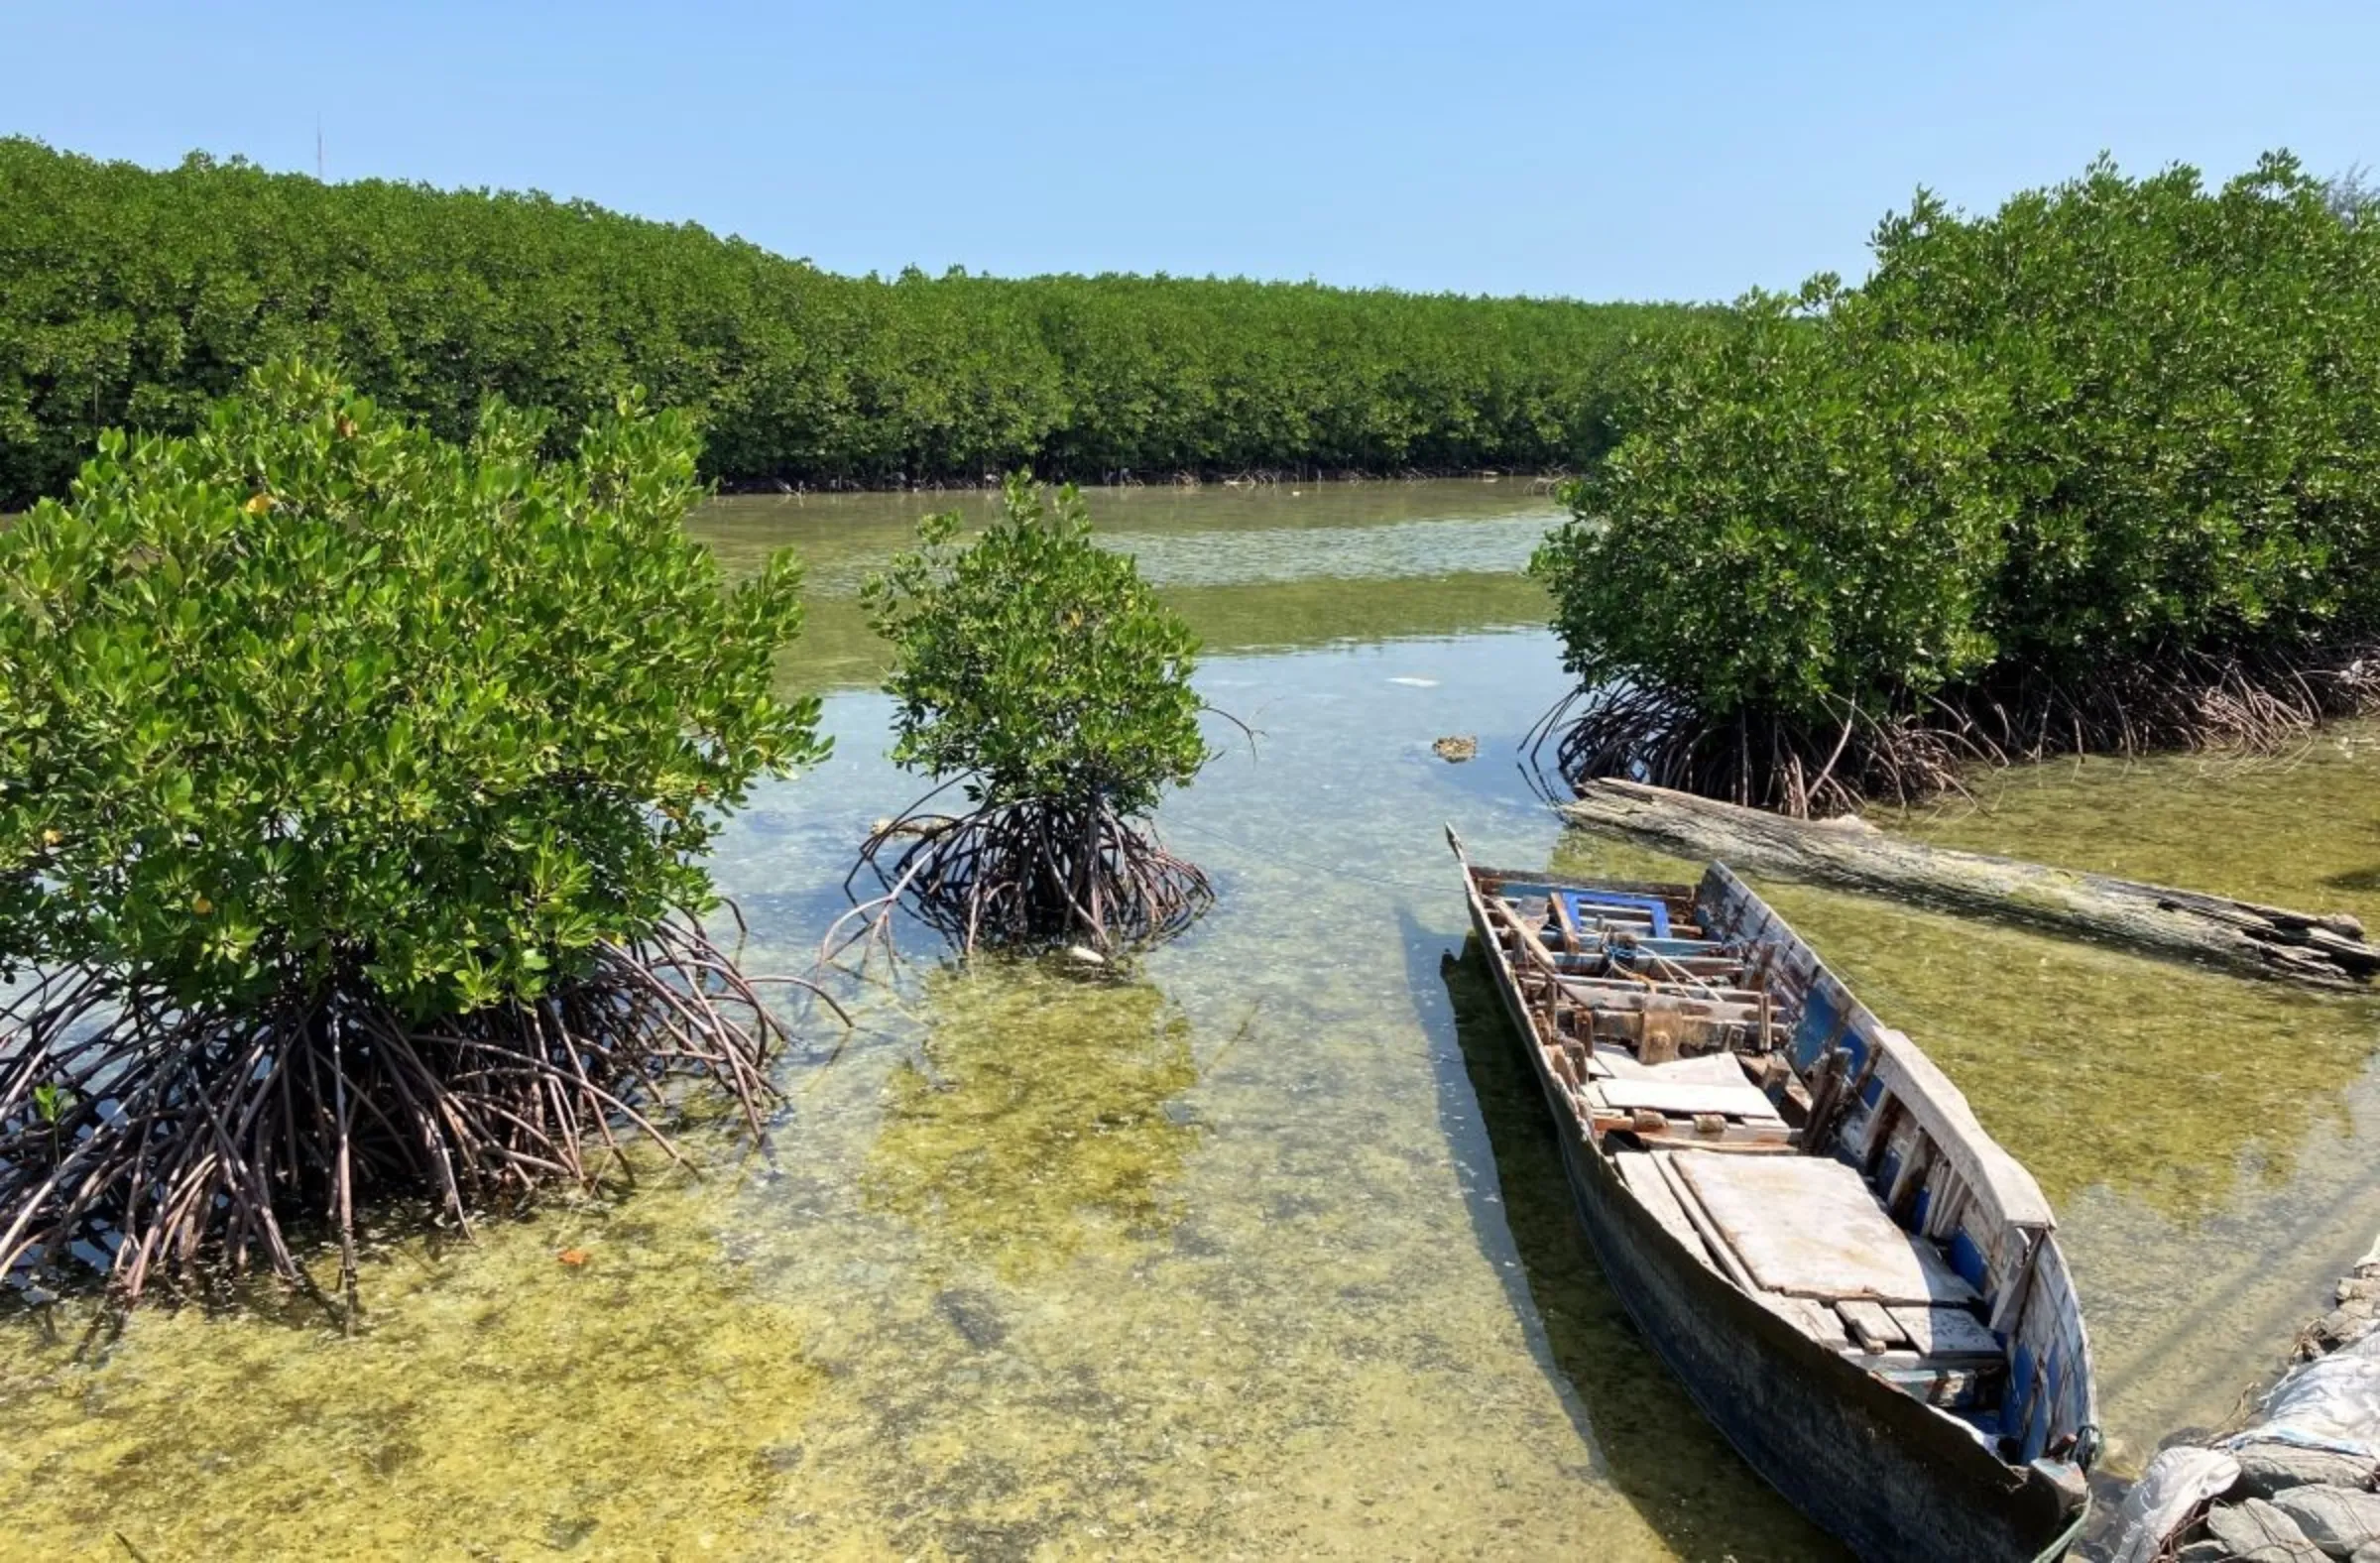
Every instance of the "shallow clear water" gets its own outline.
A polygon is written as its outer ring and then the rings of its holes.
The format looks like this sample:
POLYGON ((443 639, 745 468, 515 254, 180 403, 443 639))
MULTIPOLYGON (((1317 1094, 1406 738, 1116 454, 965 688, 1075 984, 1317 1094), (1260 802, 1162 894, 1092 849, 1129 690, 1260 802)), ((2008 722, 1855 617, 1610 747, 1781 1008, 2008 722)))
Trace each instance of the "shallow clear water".
MULTIPOLYGON (((488 1227, 470 1244, 391 1233, 366 1270, 370 1329, 350 1341, 305 1314, 141 1313, 95 1368, 22 1319, 0 1326, 2 1553, 212 1557, 1820 1557, 1835 1553, 1731 1456, 1631 1333, 1576 1231, 1545 1113, 1461 940, 1462 905, 1438 826, 1452 820, 1482 861, 1637 865, 1633 853, 1561 835, 1511 763, 1515 743, 1562 686, 1535 590, 1512 573, 1551 507, 1506 485, 1094 495, 1095 516, 1131 545, 1207 634, 1206 696, 1257 728, 1162 812, 1168 840, 1218 878, 1219 910, 1127 978, 1087 982, 1035 968, 912 969, 862 995, 854 1032, 812 1016, 785 1064, 774 1169, 705 1138, 705 1179, 655 1172, 634 1191, 488 1227), (1455 732, 1481 739, 1481 761, 1448 767, 1427 746, 1455 732), (1451 566, 1428 575, 1428 522, 1446 523, 1451 566)), ((2380 1222, 2380 1088, 2371 1067, 2380 1012, 1790 887, 1776 897, 1881 1012, 1927 1043, 2057 1200, 2093 1327, 2119 1464, 2177 1423, 2218 1420, 2380 1222)), ((1917 827, 1946 839, 2380 917, 2380 759, 2323 745, 2291 770, 2189 761, 2037 774, 1917 827)), ((915 790, 880 754, 888 708, 849 592, 925 504, 868 498, 728 503, 696 524, 733 560, 784 539, 815 559, 813 633, 787 678, 825 691, 837 756, 817 773, 765 788, 722 846, 717 873, 754 921, 758 967, 805 965, 858 838, 915 790)))
MULTIPOLYGON (((1093 493, 1094 519, 1107 544, 1131 553, 1215 654, 1472 633, 1543 623, 1544 595, 1519 572, 1556 512, 1548 495, 1526 483, 1466 481, 1101 490, 1093 493)), ((990 514, 998 498, 981 490, 942 494, 728 498, 704 510, 694 529, 732 568, 755 568, 772 548, 793 545, 804 561, 811 592, 805 640, 784 667, 788 685, 811 691, 873 686, 884 673, 883 646, 867 631, 857 598, 862 578, 911 540, 919 518, 953 509, 975 522, 990 514)))

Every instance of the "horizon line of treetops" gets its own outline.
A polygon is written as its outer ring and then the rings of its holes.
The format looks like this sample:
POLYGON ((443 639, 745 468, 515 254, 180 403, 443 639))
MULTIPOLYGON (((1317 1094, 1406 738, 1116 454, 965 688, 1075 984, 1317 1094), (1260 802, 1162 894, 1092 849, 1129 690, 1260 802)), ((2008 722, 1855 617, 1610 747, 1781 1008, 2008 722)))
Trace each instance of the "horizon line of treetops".
POLYGON ((965 273, 842 276, 692 225, 638 218, 541 194, 441 189, 378 180, 336 184, 194 153, 171 171, 95 160, 14 137, 0 146, 0 510, 62 492, 102 427, 179 433, 255 365, 293 353, 339 365, 358 389, 452 439, 467 432, 490 398, 551 411, 555 429, 573 429, 631 386, 696 415, 704 431, 704 476, 730 485, 821 487, 969 482, 1025 464, 1055 480, 1272 472, 1576 471, 1609 446, 1611 390, 1648 339, 1719 306, 1428 294, 1237 279, 1111 275, 1001 279, 965 273))

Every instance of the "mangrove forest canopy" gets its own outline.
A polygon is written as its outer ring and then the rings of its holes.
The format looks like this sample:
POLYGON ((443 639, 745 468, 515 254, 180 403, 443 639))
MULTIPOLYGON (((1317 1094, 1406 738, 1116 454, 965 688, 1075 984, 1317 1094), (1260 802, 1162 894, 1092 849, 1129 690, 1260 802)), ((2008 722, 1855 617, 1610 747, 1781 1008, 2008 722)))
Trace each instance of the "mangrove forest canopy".
POLYGON ((1250 471, 1576 470, 1608 443, 1603 395, 1635 334, 1692 313, 1674 306, 1485 299, 1166 277, 842 277, 698 228, 630 218, 583 202, 372 180, 333 184, 194 154, 171 172, 97 161, 15 138, 0 141, 0 512, 62 493, 104 427, 182 433, 250 368, 283 353, 336 364, 362 393, 446 439, 465 439, 488 397, 551 411, 571 429, 633 385, 701 421, 703 476, 736 485, 874 486, 982 479, 1025 464, 1053 480, 1250 471))
POLYGON ((1991 216, 1964 217, 1926 193, 1875 232, 1873 276, 1856 289, 1821 276, 1795 297, 1752 296, 1730 316, 1673 333, 1614 392, 1619 441, 1567 492, 1575 518, 1537 556, 1580 694, 1553 724, 1565 777, 1622 776, 1803 814, 1933 789, 1964 764, 2074 751, 2271 741, 2374 700, 2380 672, 2380 210, 2350 184, 2324 183, 2280 154, 2215 189, 2186 167, 2135 180, 2102 161, 2069 183, 2016 195, 1991 216))

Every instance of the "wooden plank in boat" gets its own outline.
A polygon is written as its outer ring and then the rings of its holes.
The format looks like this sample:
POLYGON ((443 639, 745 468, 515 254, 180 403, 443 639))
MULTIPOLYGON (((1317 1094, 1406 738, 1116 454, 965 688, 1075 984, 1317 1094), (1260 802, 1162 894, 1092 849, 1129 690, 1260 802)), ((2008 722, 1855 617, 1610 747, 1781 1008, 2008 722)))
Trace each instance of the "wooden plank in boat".
POLYGON ((1831 1299, 1861 1298, 1891 1304, 1965 1303, 1977 1294, 1936 1252, 1892 1223, 1856 1171, 1831 1157, 1797 1156, 1679 1156, 1674 1159, 1715 1225, 1761 1287, 1793 1295, 1831 1299))
POLYGON ((1892 1318, 1922 1356, 1938 1360, 1964 1360, 1970 1358, 2004 1361, 2005 1351, 1985 1325, 1964 1308, 1900 1306, 1889 1309, 1892 1318))
MULTIPOLYGON (((1655 1008, 1677 1010, 1687 1013, 1717 1013, 1744 1008, 1757 1009, 1761 998, 1759 991, 1716 984, 1649 978, 1565 974, 1560 978, 1565 995, 1610 1008, 1655 1008)), ((1549 967, 1553 958, 1550 953, 1546 957, 1549 967)))
POLYGON ((1890 1311, 1880 1304, 1862 1299, 1844 1299, 1836 1303, 1835 1308, 1851 1336, 1868 1353, 1881 1353, 1897 1345, 1907 1344, 1908 1338, 1890 1311))
POLYGON ((1603 1082, 1604 1099, 1612 1108, 1624 1111, 1643 1109, 1678 1116, 1716 1114, 1754 1120, 1774 1120, 1779 1116, 1765 1094, 1741 1078, 1739 1069, 1734 1083, 1727 1084, 1658 1078, 1632 1078, 1621 1076, 1603 1082))
POLYGON ((1992 1365, 1972 1359, 1940 1360, 1921 1357, 1900 1349, 1877 1356, 1846 1349, 1844 1356, 1919 1400, 1948 1409, 1972 1406, 1980 1401, 1986 1382, 1995 1377, 1992 1365))
POLYGON ((1709 1252, 1647 1152, 1623 1152, 1612 1156, 1611 1163, 1629 1190, 1656 1220, 1677 1239, 1689 1253, 1709 1263, 1709 1252))
POLYGON ((1592 1056, 1600 1074, 1621 1078, 1707 1084, 1737 1085, 1746 1083, 1746 1077, 1734 1054, 1724 1051, 1685 1057, 1657 1064, 1645 1064, 1624 1048, 1597 1044, 1592 1056))
POLYGON ((1732 1020, 1697 1017, 1687 1018, 1657 1011, 1616 1013, 1606 1010, 1586 1011, 1565 1004, 1559 1013, 1580 1035, 1589 1022, 1598 1044, 1626 1045, 1643 1061, 1642 1053, 1648 1040, 1663 1038, 1685 1056, 1730 1050, 1739 1041, 1752 1042, 1756 1021, 1751 1018, 1732 1020))
MULTIPOLYGON (((1653 1147, 1735 1153, 1800 1154, 1791 1140, 1792 1130, 1780 1121, 1742 1122, 1721 1120, 1725 1129, 1716 1136, 1702 1132, 1698 1125, 1688 1120, 1670 1118, 1657 1112, 1620 1113, 1589 1106, 1589 1129, 1597 1137, 1617 1133, 1631 1136, 1653 1147)), ((1579 1098, 1584 1105, 1587 1091, 1595 1090, 1600 1100, 1600 1080, 1580 1089, 1579 1098)))
POLYGON ((1753 1294, 1761 1304, 1785 1319, 1804 1335, 1830 1350, 1842 1351, 1849 1345, 1843 1322, 1833 1310, 1818 1302, 1759 1290, 1753 1294))

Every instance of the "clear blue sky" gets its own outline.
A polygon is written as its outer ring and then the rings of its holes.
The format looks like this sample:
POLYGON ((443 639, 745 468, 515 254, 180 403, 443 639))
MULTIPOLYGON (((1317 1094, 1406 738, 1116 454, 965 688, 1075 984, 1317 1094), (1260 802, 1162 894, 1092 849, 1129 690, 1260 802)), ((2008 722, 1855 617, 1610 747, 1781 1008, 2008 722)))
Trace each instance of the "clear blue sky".
POLYGON ((330 176, 544 189, 654 217, 696 221, 836 270, 1158 271, 1592 298, 1726 298, 1829 268, 1858 275, 1873 221, 1923 181, 1969 208, 2074 173, 2102 148, 2140 172, 2177 160, 2224 176, 2285 145, 2321 173, 2380 159, 2380 3, 1688 4, 112 4, 105 0, 0 0, 0 129, 96 155, 167 165, 191 148, 310 172, 320 114, 330 176))

